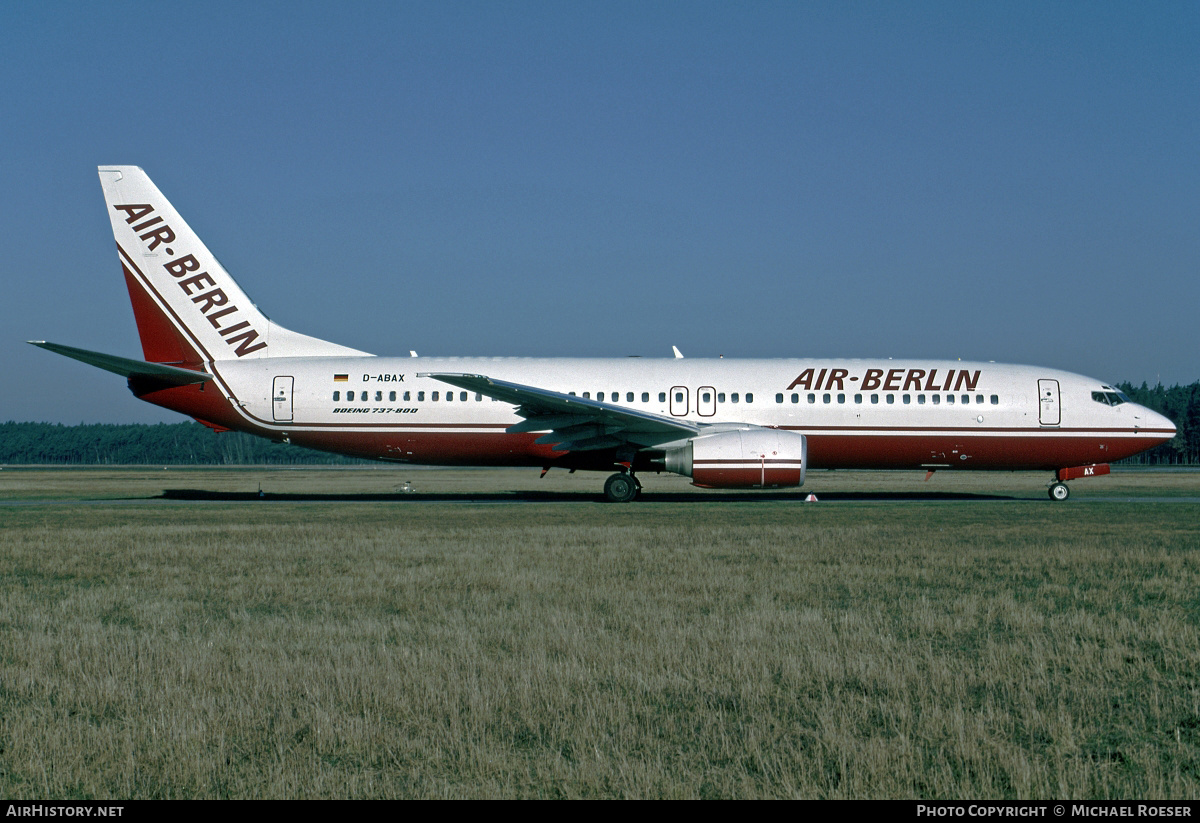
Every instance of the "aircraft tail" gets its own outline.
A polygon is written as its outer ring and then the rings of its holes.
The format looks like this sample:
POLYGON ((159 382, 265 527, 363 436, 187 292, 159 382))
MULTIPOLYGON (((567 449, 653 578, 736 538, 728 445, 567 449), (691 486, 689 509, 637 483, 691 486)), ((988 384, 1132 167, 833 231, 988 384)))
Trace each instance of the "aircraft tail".
POLYGON ((99 174, 146 360, 155 363, 200 365, 205 362, 272 357, 363 356, 367 353, 293 332, 271 322, 251 301, 144 172, 137 166, 102 166, 99 174))

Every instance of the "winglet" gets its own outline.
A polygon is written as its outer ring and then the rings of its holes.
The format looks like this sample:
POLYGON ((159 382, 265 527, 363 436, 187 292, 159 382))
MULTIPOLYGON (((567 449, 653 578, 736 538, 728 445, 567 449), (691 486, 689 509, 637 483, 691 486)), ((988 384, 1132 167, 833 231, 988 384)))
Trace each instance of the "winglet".
POLYGON ((680 350, 676 346, 672 345, 673 354, 676 359, 683 359, 684 357, 680 350))

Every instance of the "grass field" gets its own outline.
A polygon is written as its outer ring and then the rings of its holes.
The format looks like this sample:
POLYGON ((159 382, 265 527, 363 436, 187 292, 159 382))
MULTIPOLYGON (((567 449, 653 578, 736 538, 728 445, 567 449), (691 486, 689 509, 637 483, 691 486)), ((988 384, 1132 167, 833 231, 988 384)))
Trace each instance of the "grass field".
POLYGON ((598 476, 392 470, 6 471, 0 478, 0 612, 0 795, 12 798, 266 797, 644 797, 1197 798, 1200 794, 1200 553, 1200 474, 1128 473, 1076 483, 1067 504, 1049 502, 1041 475, 888 475, 813 472, 809 485, 828 502, 805 506, 781 495, 695 495, 677 478, 648 478, 646 501, 624 506, 597 504, 598 476), (515 487, 521 505, 495 505, 515 487), (1124 502, 1126 496, 1179 502, 1124 502))

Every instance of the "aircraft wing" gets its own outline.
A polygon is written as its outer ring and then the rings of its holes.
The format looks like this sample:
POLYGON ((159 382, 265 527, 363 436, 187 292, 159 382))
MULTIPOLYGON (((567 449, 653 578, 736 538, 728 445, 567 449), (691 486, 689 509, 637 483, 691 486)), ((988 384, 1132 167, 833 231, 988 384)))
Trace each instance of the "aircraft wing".
POLYGON ((179 386, 206 382, 214 378, 208 373, 116 356, 43 341, 27 341, 31 344, 129 378, 149 378, 166 384, 179 386))
POLYGON ((557 451, 589 451, 629 445, 647 447, 695 436, 706 427, 700 424, 534 387, 490 378, 484 375, 447 373, 421 373, 417 377, 428 377, 517 406, 516 413, 526 420, 505 429, 509 433, 548 431, 536 441, 540 444, 553 444, 557 451))

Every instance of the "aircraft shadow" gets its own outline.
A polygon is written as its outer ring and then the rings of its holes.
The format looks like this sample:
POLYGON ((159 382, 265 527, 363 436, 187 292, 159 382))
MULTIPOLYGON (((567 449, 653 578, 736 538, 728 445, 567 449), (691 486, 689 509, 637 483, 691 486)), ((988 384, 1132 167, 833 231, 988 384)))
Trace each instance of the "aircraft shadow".
MULTIPOLYGON (((296 502, 387 503, 463 503, 604 502, 603 495, 592 492, 521 491, 419 493, 415 492, 359 493, 297 493, 216 491, 197 489, 166 489, 157 499, 173 501, 212 502, 296 502)), ((1021 496, 988 493, 944 492, 842 492, 830 491, 818 493, 819 502, 928 502, 1011 501, 1029 499, 1021 496)), ((786 502, 803 503, 810 492, 722 493, 668 493, 643 492, 637 503, 725 503, 786 502)))

